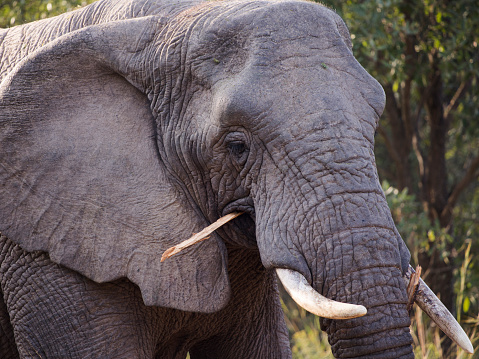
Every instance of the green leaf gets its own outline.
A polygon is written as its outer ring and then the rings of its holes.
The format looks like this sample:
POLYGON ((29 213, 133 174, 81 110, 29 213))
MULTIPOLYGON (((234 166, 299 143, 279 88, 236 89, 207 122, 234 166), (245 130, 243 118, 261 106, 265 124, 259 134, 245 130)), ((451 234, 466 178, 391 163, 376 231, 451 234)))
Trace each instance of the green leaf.
POLYGON ((438 12, 436 15, 436 21, 438 24, 441 23, 442 19, 442 12, 438 12))
POLYGON ((397 81, 396 80, 393 84, 393 90, 394 92, 398 92, 399 86, 399 82, 397 81))
POLYGON ((464 313, 467 313, 470 307, 470 301, 469 297, 465 297, 465 298, 463 302, 463 309, 464 313))

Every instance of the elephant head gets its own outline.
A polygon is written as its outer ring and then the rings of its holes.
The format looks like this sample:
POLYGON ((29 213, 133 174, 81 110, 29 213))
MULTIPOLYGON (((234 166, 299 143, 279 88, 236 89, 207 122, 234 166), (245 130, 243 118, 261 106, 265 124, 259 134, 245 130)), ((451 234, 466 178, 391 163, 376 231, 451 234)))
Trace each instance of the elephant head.
POLYGON ((47 251, 52 260, 101 283, 126 276, 140 287, 145 304, 209 313, 224 308, 231 294, 226 265, 229 247, 257 249, 266 269, 287 269, 299 274, 314 291, 336 301, 360 305, 368 309, 365 316, 347 320, 321 319, 322 329, 328 332, 335 357, 413 358, 404 278, 411 257, 396 229, 378 180, 373 150, 375 129, 386 100, 381 86, 355 61, 347 28, 335 12, 313 3, 299 1, 205 2, 184 10, 90 26, 62 36, 32 53, 15 67, 0 85, 0 119, 2 156, 0 160, 0 230, 27 251, 47 251), (219 230, 208 240, 161 264, 161 253, 223 215, 236 211, 247 213, 219 230))

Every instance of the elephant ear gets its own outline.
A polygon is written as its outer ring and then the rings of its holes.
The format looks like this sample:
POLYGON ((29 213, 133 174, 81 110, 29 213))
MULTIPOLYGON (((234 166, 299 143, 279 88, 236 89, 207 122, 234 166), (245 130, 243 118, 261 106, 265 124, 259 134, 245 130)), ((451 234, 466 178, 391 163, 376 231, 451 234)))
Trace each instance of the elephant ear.
POLYGON ((139 286, 145 303, 190 311, 211 312, 225 307, 230 295, 224 243, 216 235, 182 254, 160 263, 163 251, 189 237, 209 224, 180 189, 172 184, 158 151, 155 133, 156 126, 147 97, 139 88, 146 67, 142 55, 158 39, 159 19, 143 18, 89 27, 61 37, 36 51, 16 66, 0 85, 0 231, 26 251, 47 251, 52 261, 70 268, 97 282, 105 282, 126 277, 139 286))

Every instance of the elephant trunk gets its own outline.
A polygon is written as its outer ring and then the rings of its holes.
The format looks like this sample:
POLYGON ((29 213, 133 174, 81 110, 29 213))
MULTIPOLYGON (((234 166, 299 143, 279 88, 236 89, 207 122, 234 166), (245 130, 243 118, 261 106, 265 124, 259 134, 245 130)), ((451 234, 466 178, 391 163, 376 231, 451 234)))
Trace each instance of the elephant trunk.
MULTIPOLYGON (((309 214, 305 220, 293 219, 283 212, 280 221, 270 221, 263 227, 257 215, 257 236, 263 263, 266 267, 291 269, 302 274, 316 292, 329 299, 343 303, 355 304, 354 308, 345 308, 347 319, 321 319, 321 329, 327 332, 333 353, 338 358, 364 357, 373 358, 413 358, 412 339, 409 331, 410 319, 406 308, 408 300, 402 270, 403 256, 407 264, 409 256, 401 252, 402 244, 398 244, 401 240, 386 214, 390 215, 388 209, 377 193, 370 192, 358 197, 375 197, 374 206, 364 209, 359 208, 349 215, 341 212, 341 201, 333 197, 331 207, 341 216, 327 217, 325 209, 308 211, 309 214), (377 216, 371 215, 372 208, 379 211, 377 216), (367 308, 367 314, 363 316, 362 308, 367 308), (267 241, 269 246, 263 245, 267 241)), ((321 202, 327 207, 328 199, 321 202)), ((274 205, 281 206, 280 202, 275 201, 274 205)), ((340 318, 341 314, 335 316, 329 318, 340 318)), ((290 215, 296 214, 290 209, 290 215)))
POLYGON ((341 302, 360 303, 366 307, 368 311, 366 316, 345 320, 336 320, 321 318, 321 329, 327 332, 332 351, 336 358, 414 358, 411 345, 412 341, 409 329, 410 321, 406 307, 407 298, 403 285, 402 275, 398 268, 386 266, 360 269, 333 279, 330 284, 327 296, 341 302))
MULTIPOLYGON (((352 315, 347 319, 321 319, 322 330, 327 332, 334 356, 340 358, 356 357, 399 358, 413 358, 412 339, 409 330, 410 320, 407 310, 407 297, 403 274, 408 267, 410 256, 395 227, 383 193, 377 180, 377 175, 372 166, 373 162, 359 161, 356 170, 347 172, 339 168, 322 176, 326 171, 308 162, 304 169, 300 167, 295 175, 305 178, 294 183, 278 184, 272 177, 265 174, 264 183, 272 184, 276 182, 276 186, 266 186, 255 191, 256 228, 257 240, 263 264, 268 268, 285 268, 301 273, 316 292, 334 301, 362 306, 367 309, 367 314, 356 318, 352 315), (353 171, 355 176, 347 175, 353 171)), ((352 167, 356 161, 352 160, 342 165, 352 167)), ((284 174, 274 174, 279 178, 289 178, 284 174)))
MULTIPOLYGON (((266 267, 275 268, 287 291, 297 303, 306 309, 324 318, 320 321, 322 329, 327 332, 334 355, 339 358, 413 358, 412 341, 409 328, 410 321, 407 309, 408 300, 406 288, 410 277, 409 254, 394 225, 384 197, 379 191, 370 187, 369 191, 357 191, 353 194, 331 195, 318 201, 305 211, 295 211, 295 197, 289 196, 282 200, 276 200, 270 195, 268 206, 257 206, 257 238, 263 263, 266 267), (355 205, 350 211, 344 198, 355 205), (299 218, 298 212, 305 216, 299 218), (274 218, 273 213, 281 219, 274 218)), ((428 290, 427 286, 421 281, 416 301, 447 334, 469 353, 473 352, 472 346, 460 327, 445 309, 435 310, 441 304, 428 290)))

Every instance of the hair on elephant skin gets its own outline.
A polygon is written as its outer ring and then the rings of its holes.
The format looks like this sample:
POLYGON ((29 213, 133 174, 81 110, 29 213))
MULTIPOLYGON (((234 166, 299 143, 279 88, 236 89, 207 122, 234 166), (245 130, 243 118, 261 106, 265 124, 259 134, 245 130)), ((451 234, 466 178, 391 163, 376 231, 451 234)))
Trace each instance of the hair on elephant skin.
POLYGON ((322 316, 321 329, 327 332, 334 356, 341 358, 413 358, 405 279, 411 257, 396 229, 378 179, 373 150, 375 130, 386 101, 382 87, 355 60, 347 27, 335 12, 314 2, 298 1, 102 0, 64 15, 0 31, 0 358, 185 358, 189 351, 191 358, 288 358, 292 356, 278 292, 276 271, 294 299, 313 298, 312 311, 322 316), (161 263, 162 252, 232 212, 245 212, 198 244, 161 263), (307 290, 298 294, 295 285, 307 290))

